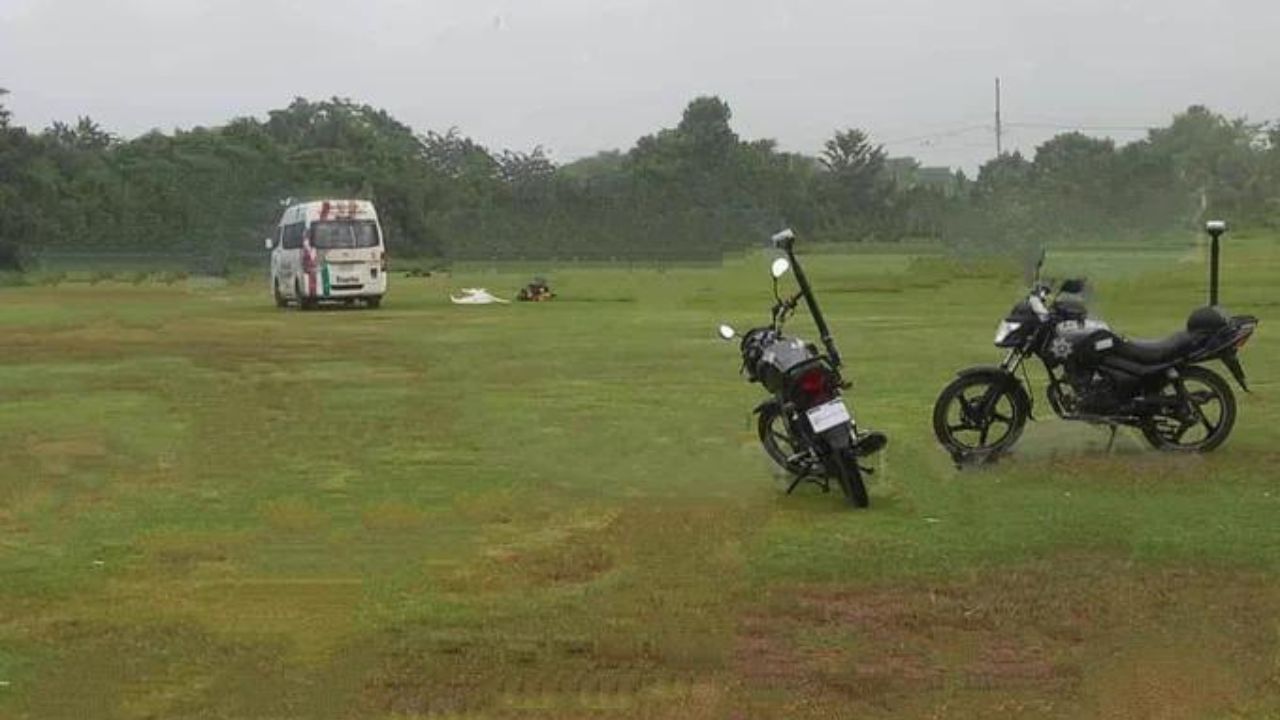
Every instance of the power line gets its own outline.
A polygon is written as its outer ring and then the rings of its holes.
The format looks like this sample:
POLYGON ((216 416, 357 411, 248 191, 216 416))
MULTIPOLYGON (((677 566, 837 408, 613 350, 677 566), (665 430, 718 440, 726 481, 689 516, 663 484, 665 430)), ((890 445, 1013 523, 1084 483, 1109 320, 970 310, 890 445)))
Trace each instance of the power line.
POLYGON ((878 143, 885 146, 911 143, 929 140, 943 139, 960 135, 980 130, 985 131, 991 126, 985 125, 977 125, 967 126, 950 130, 915 136, 892 139, 878 143))
MULTIPOLYGON (((1115 132, 1142 132, 1160 129, 1158 125, 1098 125, 1061 122, 1009 122, 1004 120, 997 95, 998 125, 984 124, 967 125, 930 133, 893 138, 876 143, 883 147, 898 146, 912 144, 933 145, 937 142, 977 132, 996 132, 998 152, 1002 152, 1007 138, 1019 134, 1010 130, 1033 130, 1040 129, 1073 131, 1115 132)), ((967 149, 990 146, 984 143, 972 142, 963 143, 946 143, 945 146, 952 149, 967 149)))
POLYGON ((1017 122, 1015 123, 1006 123, 1007 126, 1017 127, 1068 130, 1113 131, 1148 131, 1158 129, 1162 126, 1134 125, 1092 125, 1061 123, 1035 122, 1017 122))

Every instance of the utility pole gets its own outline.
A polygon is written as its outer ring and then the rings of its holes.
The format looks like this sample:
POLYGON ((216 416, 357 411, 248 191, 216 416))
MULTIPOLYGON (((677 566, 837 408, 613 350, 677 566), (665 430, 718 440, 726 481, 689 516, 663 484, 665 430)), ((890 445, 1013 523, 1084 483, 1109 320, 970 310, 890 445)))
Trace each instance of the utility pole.
POLYGON ((997 157, 1002 156, 1002 131, 1001 108, 1001 89, 999 77, 995 77, 995 134, 997 157))

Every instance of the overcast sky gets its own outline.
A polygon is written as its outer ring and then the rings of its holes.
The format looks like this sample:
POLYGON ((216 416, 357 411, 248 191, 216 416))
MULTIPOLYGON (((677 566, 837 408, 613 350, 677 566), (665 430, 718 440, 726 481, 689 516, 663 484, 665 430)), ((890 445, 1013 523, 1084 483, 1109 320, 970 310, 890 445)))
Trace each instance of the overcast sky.
MULTIPOLYGON (((775 137, 785 149, 815 153, 836 127, 863 127, 894 154, 971 169, 993 153, 993 78, 1003 78, 1007 145, 1029 152, 1059 126, 1123 127, 1165 124, 1173 113, 1195 103, 1258 120, 1280 119, 1280 0, 421 0, 0 0, 0 85, 13 93, 4 100, 19 123, 35 128, 86 114, 126 138, 153 129, 210 125, 284 106, 296 95, 316 99, 339 95, 384 108, 417 130, 457 128, 493 148, 529 149, 541 143, 561 162, 609 148, 628 148, 639 135, 674 125, 688 99, 717 93, 732 105, 736 130, 745 138, 775 137)), ((1143 135, 1139 130, 1103 131, 1121 140, 1143 135)))

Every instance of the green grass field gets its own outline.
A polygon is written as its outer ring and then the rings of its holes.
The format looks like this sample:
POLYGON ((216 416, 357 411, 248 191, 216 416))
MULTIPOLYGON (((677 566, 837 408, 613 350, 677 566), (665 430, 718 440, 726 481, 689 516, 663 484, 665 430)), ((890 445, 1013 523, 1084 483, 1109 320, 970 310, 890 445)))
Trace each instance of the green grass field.
MULTIPOLYGON (((1226 245, 1224 302, 1264 321, 1242 358, 1252 381, 1232 440, 1211 457, 1169 457, 1150 452, 1131 434, 1104 455, 1105 431, 1053 421, 1032 424, 1014 456, 992 469, 958 473, 931 438, 931 403, 956 368, 998 360, 991 333, 1021 290, 1018 279, 897 255, 813 255, 807 267, 848 362, 856 415, 892 437, 871 483, 872 509, 857 513, 814 491, 786 497, 756 441, 750 411, 762 394, 737 376, 737 349, 714 338, 720 320, 744 327, 764 319, 769 301, 767 256, 732 259, 722 268, 651 270, 545 269, 561 298, 546 304, 455 308, 446 291, 475 284, 510 297, 528 275, 509 271, 395 280, 382 311, 278 312, 261 284, 68 284, 0 291, 0 718, 945 717, 1280 717, 1280 382, 1276 314, 1280 240, 1258 236, 1226 245)), ((1122 331, 1143 337, 1173 332, 1206 294, 1202 250, 1053 253, 1051 274, 1088 273, 1094 281, 1097 312, 1122 331)), ((791 329, 816 340, 803 314, 791 329)))

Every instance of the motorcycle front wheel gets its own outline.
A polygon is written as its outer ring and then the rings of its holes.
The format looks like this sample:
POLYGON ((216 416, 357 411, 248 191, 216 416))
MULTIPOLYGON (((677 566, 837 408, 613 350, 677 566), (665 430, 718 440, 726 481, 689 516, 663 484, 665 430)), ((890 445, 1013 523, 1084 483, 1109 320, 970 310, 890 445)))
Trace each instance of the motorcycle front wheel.
POLYGON ((1008 384, 986 375, 966 375, 956 379, 945 388, 936 401, 933 414, 933 424, 936 437, 957 463, 993 457, 1010 449, 1022 435, 1027 419, 1027 411, 1008 384))
POLYGON ((1159 391, 1164 409, 1147 419, 1140 427, 1145 438, 1155 449, 1180 452, 1210 452, 1226 441, 1233 427, 1236 416, 1236 403, 1233 393, 1224 378, 1205 367, 1193 366, 1182 370, 1179 378, 1167 382, 1159 391))

